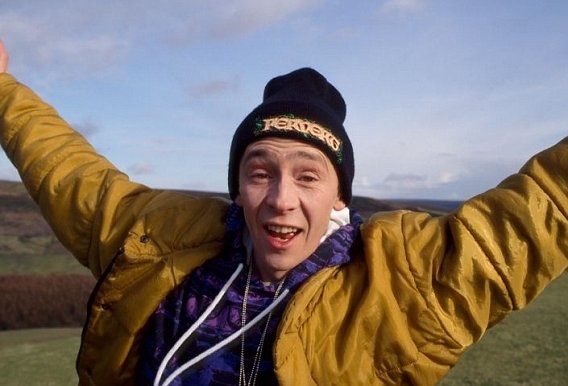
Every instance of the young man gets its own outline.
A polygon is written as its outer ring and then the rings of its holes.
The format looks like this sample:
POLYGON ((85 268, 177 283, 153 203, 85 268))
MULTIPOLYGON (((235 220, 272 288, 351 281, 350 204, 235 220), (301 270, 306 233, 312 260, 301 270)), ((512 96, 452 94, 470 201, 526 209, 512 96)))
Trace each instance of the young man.
POLYGON ((568 224, 568 138, 533 158, 525 166, 494 189, 472 199, 448 216, 432 218, 427 214, 404 211, 379 213, 364 223, 348 209, 354 170, 352 146, 343 126, 346 106, 339 92, 318 72, 304 68, 269 81, 261 104, 248 115, 235 131, 230 153, 229 186, 232 203, 210 198, 193 198, 180 193, 151 189, 132 182, 99 154, 35 94, 6 73, 7 54, 0 45, 0 141, 17 168, 25 184, 63 244, 99 279, 91 297, 77 365, 81 384, 207 384, 358 385, 435 384, 454 365, 462 353, 491 326, 532 300, 549 282, 566 270, 568 251, 565 235, 568 224))

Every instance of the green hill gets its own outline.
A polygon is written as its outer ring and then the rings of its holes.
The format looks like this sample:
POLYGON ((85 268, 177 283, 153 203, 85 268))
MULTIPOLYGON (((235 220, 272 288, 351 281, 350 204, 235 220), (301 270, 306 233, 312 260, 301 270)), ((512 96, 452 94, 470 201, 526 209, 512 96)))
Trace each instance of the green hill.
MULTIPOLYGON (((29 196, 21 182, 0 181, 0 275, 20 274, 83 273, 88 274, 87 270, 76 262, 72 256, 65 250, 56 238, 35 204, 29 196)), ((365 217, 379 211, 394 210, 403 208, 416 209, 420 202, 403 203, 392 200, 381 200, 365 197, 353 197, 352 207, 365 217)), ((183 191, 189 194, 200 196, 227 196, 226 193, 193 191, 183 191)), ((438 214, 444 209, 434 208, 431 203, 420 209, 430 210, 434 214, 438 214)))

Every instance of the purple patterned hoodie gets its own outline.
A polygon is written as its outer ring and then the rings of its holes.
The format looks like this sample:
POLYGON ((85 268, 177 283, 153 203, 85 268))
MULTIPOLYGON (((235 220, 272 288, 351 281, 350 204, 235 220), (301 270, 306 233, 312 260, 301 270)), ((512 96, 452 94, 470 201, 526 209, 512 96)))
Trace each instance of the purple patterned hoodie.
MULTIPOLYGON (((194 271, 162 301, 147 324, 143 337, 138 384, 151 385, 162 360, 168 351, 180 337, 196 320, 219 292, 240 263, 247 265, 247 249, 242 240, 245 226, 241 208, 234 204, 229 207, 226 224, 228 233, 227 245, 220 255, 210 260, 194 271)), ((168 363, 162 380, 183 364, 241 328, 242 306, 248 271, 244 269, 230 286, 223 300, 197 329, 190 339, 168 363)), ((293 293, 309 277, 323 268, 347 263, 350 259, 350 251, 358 236, 361 219, 356 213, 351 213, 351 222, 340 227, 322 242, 314 253, 287 274, 283 287, 293 293)), ((237 339, 233 343, 210 355, 175 379, 171 385, 238 385, 241 353, 241 340, 237 339)), ((273 370, 272 347, 284 306, 278 306, 272 313, 267 331, 256 383, 260 385, 277 385, 273 370)), ((277 284, 264 284, 253 270, 248 296, 246 321, 250 321, 273 302, 277 284)), ((266 321, 262 321, 245 334, 245 370, 248 378, 266 321)), ((284 301, 284 305, 289 301, 290 295, 284 301)))

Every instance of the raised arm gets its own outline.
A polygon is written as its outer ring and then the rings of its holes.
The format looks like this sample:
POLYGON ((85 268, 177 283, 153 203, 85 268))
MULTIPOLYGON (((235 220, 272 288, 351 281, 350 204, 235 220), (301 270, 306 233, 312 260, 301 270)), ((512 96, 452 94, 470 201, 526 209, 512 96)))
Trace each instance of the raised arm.
POLYGON ((495 188, 468 201, 453 215, 438 220, 414 219, 403 222, 403 229, 409 237, 406 246, 412 271, 419 273, 417 284, 429 304, 429 308, 436 311, 448 334, 465 347, 480 338, 486 328, 496 323, 511 311, 522 308, 536 297, 549 282, 565 271, 568 265, 568 137, 554 146, 536 155, 517 173, 507 178, 495 188), (441 236, 436 232, 437 221, 444 224, 445 231, 441 236))
MULTIPOLYGON (((398 342, 391 344, 377 335, 378 350, 390 350, 397 353, 401 361, 393 363, 393 375, 400 370, 412 383, 433 384, 454 365, 463 352, 482 337, 485 331, 514 310, 522 308, 539 294, 550 281, 562 274, 568 265, 568 138, 532 158, 519 172, 506 179, 496 187, 467 201, 454 214, 435 218, 425 213, 402 211, 376 214, 362 229, 370 281, 377 284, 365 287, 378 294, 376 302, 389 304, 389 314, 379 315, 380 331, 385 331, 389 323, 401 334, 398 342)), ((377 308, 373 295, 363 299, 369 302, 360 308, 373 310, 377 308)))
POLYGON ((148 188, 133 183, 95 150, 82 135, 71 128, 52 107, 45 103, 32 91, 18 82, 7 73, 8 55, 5 47, 0 41, 0 143, 17 169, 32 198, 38 203, 43 214, 64 246, 83 264, 88 266, 96 277, 100 275, 120 247, 137 211, 150 200, 153 194, 148 188), (120 210, 128 207, 128 211, 120 210))

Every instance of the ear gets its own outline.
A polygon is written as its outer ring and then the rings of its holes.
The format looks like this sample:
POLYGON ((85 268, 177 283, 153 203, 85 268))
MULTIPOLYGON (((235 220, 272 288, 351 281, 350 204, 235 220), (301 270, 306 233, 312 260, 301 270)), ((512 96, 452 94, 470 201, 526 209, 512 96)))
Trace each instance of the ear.
POLYGON ((239 194, 235 197, 234 201, 237 205, 242 207, 242 202, 241 195, 239 194))
POLYGON ((333 207, 334 210, 338 211, 343 209, 347 206, 344 202, 343 200, 338 198, 333 207))

